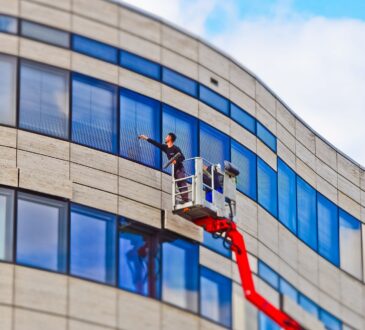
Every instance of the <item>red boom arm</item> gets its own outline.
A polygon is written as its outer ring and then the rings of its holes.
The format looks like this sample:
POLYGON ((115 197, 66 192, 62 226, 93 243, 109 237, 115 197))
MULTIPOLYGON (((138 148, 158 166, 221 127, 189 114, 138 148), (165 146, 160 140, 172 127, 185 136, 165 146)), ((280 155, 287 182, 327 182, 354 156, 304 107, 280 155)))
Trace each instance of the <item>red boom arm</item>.
POLYGON ((205 217, 194 221, 195 224, 204 228, 208 232, 213 234, 216 233, 220 233, 224 234, 225 238, 230 244, 230 249, 235 253, 245 297, 249 301, 284 329, 289 330, 298 330, 303 328, 298 323, 288 315, 273 305, 257 292, 256 292, 250 267, 243 237, 238 231, 235 223, 227 219, 215 219, 211 217, 205 217))

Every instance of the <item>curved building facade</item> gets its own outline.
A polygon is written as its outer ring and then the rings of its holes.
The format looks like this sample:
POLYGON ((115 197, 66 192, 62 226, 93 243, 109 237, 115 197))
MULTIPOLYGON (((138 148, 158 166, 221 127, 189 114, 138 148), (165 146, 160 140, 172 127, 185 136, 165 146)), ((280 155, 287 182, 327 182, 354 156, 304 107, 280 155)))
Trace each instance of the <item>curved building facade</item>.
POLYGON ((171 211, 171 177, 162 167, 165 159, 158 149, 136 137, 145 134, 160 142, 168 132, 176 132, 177 143, 187 157, 201 156, 216 164, 230 159, 242 172, 237 181, 238 225, 244 236, 257 289, 265 298, 289 314, 307 329, 365 329, 365 303, 364 266, 365 178, 364 169, 333 147, 294 114, 264 83, 234 60, 203 41, 157 18, 127 6, 101 0, 0 0, 0 329, 71 330, 78 329, 250 329, 277 329, 276 325, 244 299, 235 261, 220 239, 214 239, 190 222, 173 215, 171 211))

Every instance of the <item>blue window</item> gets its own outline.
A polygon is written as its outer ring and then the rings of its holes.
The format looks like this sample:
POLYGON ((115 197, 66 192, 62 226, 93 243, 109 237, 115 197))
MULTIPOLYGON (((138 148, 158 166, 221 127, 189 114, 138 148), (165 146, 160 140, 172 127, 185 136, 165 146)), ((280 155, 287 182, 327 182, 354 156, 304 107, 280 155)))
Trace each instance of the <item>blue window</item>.
POLYGON ((297 207, 296 202, 296 176, 295 172, 280 159, 278 159, 278 214, 280 222, 284 225, 291 231, 296 234, 297 230, 297 225, 296 221, 297 217, 296 212, 297 207))
POLYGON ((125 68, 138 73, 157 80, 160 80, 161 76, 161 66, 154 62, 140 56, 122 50, 120 53, 120 65, 125 68))
POLYGON ((223 113, 224 114, 229 115, 229 102, 227 99, 208 88, 202 85, 199 85, 199 96, 201 101, 202 101, 213 108, 223 113))
POLYGON ((226 248, 223 244, 223 240, 220 238, 213 238, 212 234, 207 232, 208 231, 204 231, 203 235, 204 235, 203 239, 204 238, 203 244, 207 247, 220 254, 229 258, 231 257, 231 250, 226 248))
MULTIPOLYGON (((167 105, 163 105, 163 130, 162 134, 163 138, 170 132, 175 133, 177 137, 176 144, 180 147, 186 159, 198 156, 198 123, 197 119, 193 117, 175 109, 167 105)), ((185 167, 188 173, 193 173, 194 162, 190 161, 185 161, 185 167)), ((163 154, 163 163, 167 162, 167 158, 165 154, 163 154)), ((169 167, 167 172, 171 173, 171 168, 169 167)))
POLYGON ((0 188, 0 260, 11 261, 13 260, 13 241, 14 219, 14 191, 9 189, 0 188))
POLYGON ((319 254, 334 264, 334 265, 339 266, 339 234, 338 211, 338 207, 333 203, 322 195, 318 193, 317 195, 318 211, 318 250, 319 254))
POLYGON ((240 170, 240 174, 237 178, 237 189, 241 192, 245 194, 254 200, 256 200, 256 196, 257 174, 256 155, 252 152, 240 144, 233 140, 231 140, 231 160, 234 165, 240 170))
POLYGON ((259 261, 258 266, 258 274, 260 278, 264 280, 274 288, 277 290, 279 290, 279 277, 277 273, 264 263, 261 261, 259 261))
POLYGON ((6 15, 0 15, 0 32, 4 32, 16 34, 18 29, 17 19, 6 15))
POLYGON ((196 97, 197 97, 198 93, 198 88, 197 82, 185 76, 167 68, 163 67, 162 70, 162 81, 166 84, 191 96, 196 97))
POLYGON ((260 158, 257 158, 258 186, 258 203, 262 206, 274 216, 277 217, 277 175, 275 171, 267 164, 260 158))
POLYGON ((271 319, 262 312, 259 312, 259 330, 280 330, 280 327, 271 319))
POLYGON ((23 193, 18 193, 17 212, 17 233, 16 260, 19 264, 41 268, 59 272, 66 272, 67 254, 67 203, 56 200, 23 193))
POLYGON ((341 268, 348 272, 356 277, 361 280, 362 278, 362 260, 361 233, 361 223, 351 215, 341 209, 340 208, 339 215, 340 237, 340 256, 341 268))
POLYGON ((297 302, 298 298, 298 291, 290 284, 282 278, 280 278, 280 282, 279 284, 280 288, 279 289, 280 293, 291 298, 293 301, 297 302))
POLYGON ((42 25, 27 21, 21 20, 21 35, 26 37, 48 43, 58 46, 62 47, 69 48, 70 44, 70 34, 66 32, 62 31, 42 25))
POLYGON ((16 105, 17 69, 17 61, 15 57, 0 54, 0 114, 0 123, 11 126, 15 126, 16 122, 16 105))
POLYGON ((277 148, 277 142, 276 138, 268 129, 264 127, 261 123, 257 122, 257 137, 269 147, 272 151, 276 152, 277 148))
POLYGON ((328 330, 340 330, 342 329, 342 325, 340 321, 335 317, 333 315, 322 309, 320 311, 320 319, 328 330))
POLYGON ((72 104, 72 140, 78 143, 108 152, 117 153, 117 88, 114 86, 95 79, 77 74, 73 74, 72 91, 73 89, 72 104))
POLYGON ((84 37, 77 35, 72 35, 72 49, 77 52, 105 61, 116 64, 118 61, 118 49, 114 47, 101 42, 84 37))
POLYGON ((200 156, 206 160, 214 164, 220 163, 223 169, 224 160, 229 160, 229 151, 230 145, 228 136, 207 124, 200 122, 200 156))
POLYGON ((77 205, 71 205, 70 256, 70 270, 71 274, 76 276, 110 284, 115 284, 115 274, 116 267, 115 263, 116 249, 116 217, 109 213, 86 207, 77 205))
POLYGON ((20 100, 19 123, 20 127, 26 129, 61 138, 68 138, 69 99, 69 75, 67 71, 54 68, 48 66, 26 61, 22 61, 20 75, 20 100))
POLYGON ((256 120, 250 115, 245 111, 234 104, 232 102, 230 108, 231 114, 231 118, 248 130, 255 135, 256 131, 256 120))
POLYGON ((298 237, 312 248, 312 249, 317 250, 317 219, 316 192, 314 188, 313 188, 301 178, 297 176, 297 215, 298 237))
MULTIPOLYGON (((138 230, 132 227, 127 223, 124 229, 119 234, 119 287, 123 289, 147 296, 155 298, 160 298, 160 272, 160 247, 157 236, 154 232, 138 230)), ((126 224, 123 218, 122 220, 122 224, 126 224)))
POLYGON ((162 244, 162 300, 182 308, 195 312, 197 312, 198 308, 198 264, 199 260, 198 251, 198 245, 190 243, 182 239, 178 239, 171 242, 167 241, 162 244))
POLYGON ((160 102, 142 95, 125 89, 121 89, 120 94, 120 155, 122 156, 156 168, 160 168, 160 150, 151 144, 138 139, 138 135, 144 134, 155 140, 160 141, 160 102))
POLYGON ((231 304, 232 299, 231 294, 231 288, 232 284, 231 280, 205 267, 201 267, 200 278, 200 307, 201 315, 222 325, 229 328, 231 327, 231 321, 232 317, 231 312, 232 309, 231 304))
POLYGON ((317 305, 311 300, 305 296, 301 294, 299 296, 299 305, 308 313, 314 316, 314 317, 319 318, 319 309, 317 305))

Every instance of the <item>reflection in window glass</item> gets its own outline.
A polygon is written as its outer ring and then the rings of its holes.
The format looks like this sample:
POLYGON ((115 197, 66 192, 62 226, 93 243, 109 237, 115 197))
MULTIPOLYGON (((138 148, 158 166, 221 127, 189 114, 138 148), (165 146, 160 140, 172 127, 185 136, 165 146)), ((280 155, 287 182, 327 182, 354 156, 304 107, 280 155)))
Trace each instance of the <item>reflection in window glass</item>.
POLYGON ((231 257, 231 250, 224 247, 223 243, 223 239, 219 238, 213 238, 212 234, 207 232, 208 231, 204 231, 203 233, 204 237, 203 235, 204 240, 203 241, 203 245, 220 254, 229 258, 231 257))
POLYGON ((231 327, 231 298, 231 280, 205 267, 201 267, 200 278, 200 311, 203 316, 227 327, 231 327))
POLYGON ((197 82, 187 77, 167 68, 163 67, 162 70, 162 81, 166 84, 187 94, 194 97, 197 97, 197 90, 198 92, 197 85, 198 87, 197 82))
POLYGON ((14 212, 14 191, 8 189, 0 188, 0 260, 12 261, 13 257, 13 238, 14 218, 13 220, 14 212))
POLYGON ((290 284, 282 278, 280 278, 280 284, 279 282, 280 287, 279 289, 280 293, 289 297, 294 301, 297 302, 298 298, 298 291, 290 284))
POLYGON ((115 284, 115 271, 116 267, 115 263, 116 247, 116 217, 109 213, 86 207, 72 204, 71 209, 70 266, 71 274, 81 277, 109 284, 115 284))
POLYGON ((27 61, 22 61, 20 75, 20 102, 19 123, 19 127, 61 138, 68 138, 69 95, 69 75, 67 71, 53 68, 48 66, 29 62, 27 61))
POLYGON ((160 298, 160 293, 159 282, 160 276, 160 251, 158 239, 156 234, 138 231, 127 225, 124 230, 119 235, 119 287, 145 296, 149 296, 155 298, 160 298))
POLYGON ((0 32, 4 32, 16 34, 17 33, 17 29, 18 23, 17 19, 6 15, 1 15, 0 13, 0 32))
POLYGON ((311 300, 303 295, 300 294, 299 297, 299 305, 307 312, 317 318, 319 318, 319 309, 317 305, 311 300))
POLYGON ((231 108, 230 106, 231 112, 231 118, 235 120, 237 122, 242 126, 254 134, 256 133, 256 122, 255 118, 254 118, 242 109, 235 105, 236 104, 231 103, 231 108))
POLYGON ((340 209, 339 215, 340 235, 340 254, 341 268, 348 272, 356 277, 361 280, 362 278, 362 274, 361 233, 361 223, 356 219, 350 215, 346 212, 340 209))
POLYGON ((274 288, 277 290, 279 290, 279 277, 277 273, 264 263, 261 261, 259 261, 258 266, 258 272, 259 276, 274 288))
POLYGON ((275 136, 266 128, 263 125, 258 122, 257 123, 257 137, 265 143, 272 151, 276 152, 277 146, 277 141, 275 136))
POLYGON ((20 264, 61 272, 66 272, 67 246, 67 203, 51 199, 23 193, 18 193, 17 223, 17 238, 16 261, 20 264))
POLYGON ((335 317, 331 314, 327 312, 324 310, 320 310, 320 319, 324 324, 327 330, 341 330, 342 326, 340 321, 335 317))
POLYGON ((181 239, 169 242, 167 241, 162 244, 162 296, 162 300, 182 308, 195 312, 198 310, 198 264, 199 260, 198 251, 198 245, 190 243, 181 239))
POLYGON ((280 327, 272 320, 262 312, 259 312, 259 330, 280 330, 280 327))
POLYGON ((15 126, 16 122, 16 106, 17 66, 17 61, 15 57, 0 54, 0 114, 0 124, 3 124, 11 126, 15 126))
POLYGON ((77 74, 73 74, 72 91, 73 89, 72 100, 72 141, 111 153, 116 153, 118 145, 117 138, 117 88, 114 86, 95 79, 77 74))
POLYGON ((199 85, 199 97, 201 101, 202 101, 213 108, 227 115, 229 114, 229 101, 225 98, 212 90, 202 85, 199 85))
POLYGON ((123 89, 120 92, 120 155, 122 156, 156 168, 160 168, 160 150, 151 144, 138 139, 138 135, 144 134, 153 139, 159 141, 160 139, 160 103, 153 99, 129 90, 123 89))
POLYGON ((21 20, 21 35, 30 38, 34 39, 55 45, 68 48, 70 43, 69 40, 70 36, 69 33, 52 28, 42 25, 27 21, 21 20))

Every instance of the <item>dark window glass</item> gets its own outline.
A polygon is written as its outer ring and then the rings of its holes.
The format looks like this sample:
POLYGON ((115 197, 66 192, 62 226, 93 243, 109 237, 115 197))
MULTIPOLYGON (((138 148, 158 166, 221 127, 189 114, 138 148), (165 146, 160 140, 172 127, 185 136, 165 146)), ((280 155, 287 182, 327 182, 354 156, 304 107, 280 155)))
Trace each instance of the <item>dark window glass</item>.
POLYGON ((254 134, 256 133, 256 120, 250 115, 245 111, 234 104, 232 102, 230 107, 231 111, 231 118, 233 119, 237 122, 242 126, 254 134))
POLYGON ((73 89, 72 106, 72 140, 78 143, 108 152, 116 153, 117 149, 117 88, 114 86, 95 79, 77 74, 73 74, 72 91, 73 89))
POLYGON ((237 178, 237 189, 251 198, 256 200, 256 194, 257 176, 256 155, 252 152, 237 142, 232 140, 231 143, 231 160, 234 165, 240 170, 240 174, 237 178))
POLYGON ((275 171, 267 164, 260 158, 257 158, 258 162, 257 161, 258 183, 258 203, 262 206, 274 216, 277 217, 277 175, 275 171))
POLYGON ((98 58, 98 59, 116 64, 118 61, 118 49, 114 47, 101 42, 84 37, 77 35, 72 35, 72 49, 80 53, 93 57, 98 58))
POLYGON ((312 249, 317 250, 317 219, 316 192, 314 188, 313 188, 301 178, 297 176, 297 215, 298 237, 312 248, 312 249))
POLYGON ((266 128, 261 124, 258 121, 257 124, 257 137, 267 145, 272 151, 276 152, 277 148, 277 141, 275 136, 266 128))
POLYGON ((230 258, 231 254, 231 250, 227 249, 223 244, 223 240, 219 238, 213 238, 212 234, 207 232, 208 231, 204 231, 203 236, 204 234, 204 240, 203 242, 204 246, 208 247, 218 253, 229 258, 230 258))
POLYGON ((3 15, 0 14, 0 32, 4 32, 16 34, 18 29, 17 19, 9 16, 3 15))
POLYGON ((19 123, 20 127, 26 129, 61 138, 68 138, 69 99, 69 72, 48 66, 26 61, 22 61, 20 75, 20 98, 19 123))
POLYGON ((351 215, 341 209, 340 209, 339 213, 340 237, 340 254, 341 268, 348 272, 356 277, 361 280, 362 278, 362 260, 361 233, 361 223, 351 215))
POLYGON ((259 312, 259 330, 280 330, 280 327, 271 319, 262 312, 259 312))
POLYGON ((337 266, 339 266, 339 234, 338 211, 338 207, 322 195, 318 193, 317 195, 318 209, 318 250, 319 254, 337 266))
POLYGON ((201 101, 202 101, 213 108, 227 115, 229 114, 229 102, 227 99, 208 88, 202 85, 199 85, 199 97, 201 101))
POLYGON ((13 260, 13 241, 14 219, 14 191, 9 189, 0 188, 0 260, 11 261, 13 260))
POLYGON ((280 287, 279 289, 280 293, 291 298, 293 301, 297 302, 298 298, 298 291, 290 284, 286 281, 284 279, 280 278, 280 284, 279 282, 280 287))
POLYGON ((0 54, 0 114, 0 123, 6 125, 15 126, 16 122, 16 106, 17 72, 17 61, 15 57, 0 54))
POLYGON ((58 46, 69 48, 70 44, 70 34, 66 32, 62 31, 42 25, 22 20, 21 23, 21 35, 30 38, 58 46))
POLYGON ((81 277, 110 284, 115 284, 115 271, 116 267, 115 263, 116 247, 116 217, 109 213, 86 207, 72 204, 71 209, 70 266, 71 274, 81 277))
POLYGON ((327 330, 340 330, 342 329, 342 325, 340 321, 341 320, 339 320, 331 314, 324 310, 320 310, 320 319, 324 324, 327 330))
POLYGON ((166 84, 185 93, 194 97, 197 97, 198 93, 197 84, 197 82, 185 76, 167 68, 163 67, 162 70, 162 81, 166 84))
POLYGON ((23 193, 18 193, 17 218, 17 236, 16 261, 20 264, 61 272, 66 272, 67 248, 67 203, 56 200, 23 193))
POLYGON ((120 65, 125 68, 146 76, 160 81, 161 75, 161 66, 154 62, 140 56, 122 50, 120 53, 120 65))
POLYGON ((277 273, 264 263, 261 261, 259 261, 258 266, 258 271, 259 277, 266 281, 269 284, 274 288, 277 290, 279 290, 279 277, 277 273))
POLYGON ((319 309, 317 305, 313 301, 301 294, 299 296, 299 305, 308 313, 312 315, 317 318, 319 318, 319 309))
POLYGON ((190 243, 181 239, 176 240, 171 242, 167 241, 162 244, 162 300, 182 308, 195 312, 198 310, 198 264, 199 260, 198 251, 198 245, 190 243))
POLYGON ((160 256, 161 258, 159 240, 156 233, 138 230, 127 224, 119 234, 119 287, 142 295, 156 298, 160 298, 160 256))
POLYGON ((120 155, 127 158, 135 160, 144 164, 152 166, 156 168, 160 168, 160 150, 151 144, 138 139, 138 135, 144 134, 155 140, 160 141, 160 102, 137 93, 124 89, 120 90, 120 155))
POLYGON ((297 231, 297 225, 296 221, 297 217, 296 212, 297 207, 296 202, 296 176, 295 172, 280 159, 278 159, 278 213, 280 222, 285 225, 288 229, 294 233, 298 232, 297 231))
POLYGON ((200 278, 200 309, 202 316, 203 316, 216 322, 230 328, 232 316, 231 314, 232 306, 231 288, 232 284, 231 280, 205 267, 201 267, 200 278))
MULTIPOLYGON (((164 140, 166 135, 170 132, 175 133, 177 137, 176 144, 182 151, 186 159, 198 156, 198 123, 197 119, 193 117, 175 109, 167 105, 163 105, 163 130, 162 135, 164 140)), ((185 168, 188 173, 193 173, 194 161, 185 161, 185 168)), ((163 163, 167 162, 167 158, 165 153, 163 153, 163 163)), ((166 170, 171 174, 171 166, 166 170)))

